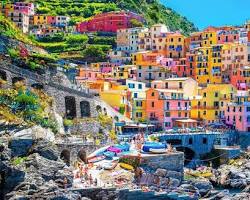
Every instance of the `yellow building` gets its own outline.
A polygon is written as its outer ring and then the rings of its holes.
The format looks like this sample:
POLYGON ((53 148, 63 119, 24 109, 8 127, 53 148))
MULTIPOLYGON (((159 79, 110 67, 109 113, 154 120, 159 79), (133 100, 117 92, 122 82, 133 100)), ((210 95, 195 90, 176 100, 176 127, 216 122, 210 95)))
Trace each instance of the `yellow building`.
POLYGON ((195 53, 195 58, 196 64, 195 62, 196 68, 196 81, 200 84, 205 84, 209 83, 209 71, 211 67, 211 63, 209 62, 211 59, 211 47, 200 47, 195 53))
POLYGON ((125 116, 129 118, 131 117, 131 94, 128 90, 127 86, 117 85, 116 83, 106 82, 105 81, 103 89, 99 94, 101 99, 104 101, 116 110, 125 116))
POLYGON ((171 33, 173 34, 168 34, 166 39, 167 53, 167 57, 170 58, 181 58, 185 57, 185 36, 179 33, 171 33))
POLYGON ((117 66, 113 67, 112 72, 113 78, 118 79, 125 79, 132 78, 132 77, 136 70, 136 67, 133 65, 124 65, 120 66, 117 66))
POLYGON ((46 25, 47 23, 47 16, 43 15, 34 15, 33 17, 33 21, 34 25, 38 26, 42 25, 46 25))
POLYGON ((0 3, 0 12, 7 17, 9 12, 13 12, 14 10, 14 4, 8 3, 4 4, 6 3, 0 3))
POLYGON ((217 33, 216 29, 215 29, 211 27, 208 28, 202 32, 202 46, 205 47, 209 47, 209 46, 217 44, 217 33))
POLYGON ((208 84, 206 88, 201 88, 199 91, 199 96, 194 97, 191 101, 191 118, 203 121, 207 124, 208 123, 212 123, 224 118, 225 111, 227 103, 229 103, 233 98, 237 91, 231 84, 208 84))

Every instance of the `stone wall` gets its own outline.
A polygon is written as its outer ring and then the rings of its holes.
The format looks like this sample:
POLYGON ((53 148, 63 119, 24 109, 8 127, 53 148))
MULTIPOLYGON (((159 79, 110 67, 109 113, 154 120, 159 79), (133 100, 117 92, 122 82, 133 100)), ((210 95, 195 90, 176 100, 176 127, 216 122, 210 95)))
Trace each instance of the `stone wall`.
POLYGON ((149 154, 148 156, 143 156, 141 160, 141 164, 143 165, 144 164, 156 170, 159 168, 168 170, 172 171, 183 172, 184 164, 184 153, 180 152, 175 152, 177 153, 158 154, 157 155, 153 154, 149 154))
MULTIPOLYGON (((115 199, 121 200, 167 200, 172 199, 174 198, 170 198, 169 194, 165 193, 166 192, 156 193, 151 191, 147 192, 145 192, 140 189, 136 189, 132 190, 126 189, 106 188, 108 189, 102 188, 88 188, 86 189, 76 189, 72 190, 72 191, 80 193, 82 197, 86 197, 92 199, 92 200, 99 199, 114 199, 116 198, 111 198, 115 195, 117 198, 115 199), (101 198, 100 197, 101 194, 101 198)), ((174 199, 178 199, 178 195, 176 195, 174 199)))

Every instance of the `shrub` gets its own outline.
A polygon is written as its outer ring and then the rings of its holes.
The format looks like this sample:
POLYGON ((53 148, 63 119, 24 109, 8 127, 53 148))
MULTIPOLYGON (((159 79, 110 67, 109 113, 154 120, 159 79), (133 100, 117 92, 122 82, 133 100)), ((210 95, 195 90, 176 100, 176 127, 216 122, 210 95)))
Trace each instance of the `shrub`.
POLYGON ((17 50, 13 49, 8 49, 8 54, 9 54, 11 58, 15 58, 19 57, 19 52, 17 50))
POLYGON ((27 157, 17 157, 12 160, 12 164, 15 166, 17 166, 21 164, 26 160, 27 160, 27 157))

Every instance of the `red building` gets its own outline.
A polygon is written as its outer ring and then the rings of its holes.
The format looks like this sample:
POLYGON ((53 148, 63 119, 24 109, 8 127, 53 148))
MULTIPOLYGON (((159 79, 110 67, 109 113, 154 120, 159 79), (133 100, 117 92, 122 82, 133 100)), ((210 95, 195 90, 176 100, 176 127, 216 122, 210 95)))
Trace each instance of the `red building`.
POLYGON ((96 15, 91 19, 87 21, 83 22, 80 23, 76 25, 76 28, 78 32, 99 32, 97 31, 104 32, 116 32, 118 28, 119 29, 124 29, 129 28, 133 25, 131 25, 131 19, 135 19, 141 22, 144 22, 144 18, 139 15, 132 12, 121 11, 119 12, 112 12, 104 13, 96 15))
POLYGON ((239 90, 246 90, 250 89, 250 67, 248 66, 243 66, 245 67, 241 67, 237 69, 233 69, 231 73, 231 84, 237 88, 239 90))

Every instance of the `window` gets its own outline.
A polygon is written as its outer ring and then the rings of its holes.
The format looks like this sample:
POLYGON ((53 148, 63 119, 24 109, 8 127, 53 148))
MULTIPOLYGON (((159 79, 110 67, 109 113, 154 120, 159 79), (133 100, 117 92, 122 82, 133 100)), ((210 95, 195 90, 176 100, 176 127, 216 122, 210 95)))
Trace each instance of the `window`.
POLYGON ((168 82, 165 83, 165 87, 167 90, 168 86, 168 82))
POLYGON ((189 138, 189 143, 190 145, 193 144, 193 139, 191 138, 189 138))
POLYGON ((246 111, 247 109, 247 112, 250 112, 250 107, 247 107, 246 111))
POLYGON ((138 84, 138 89, 142 89, 142 84, 138 84))
POLYGON ((141 77, 141 73, 138 73, 138 77, 141 77))
POLYGON ((247 122, 250 122, 250 116, 248 114, 247 118, 247 122))
POLYGON ((152 97, 156 95, 155 94, 153 91, 151 94, 152 97))
POLYGON ((178 112, 178 117, 181 117, 181 112, 178 112))
POLYGON ((142 101, 136 101, 136 106, 138 107, 142 107, 142 101))
POLYGON ((207 144, 207 138, 203 138, 202 142, 203 144, 207 144))
POLYGON ((149 66, 150 71, 152 68, 152 66, 149 66))
POLYGON ((165 112, 165 117, 170 117, 171 116, 170 112, 165 112))
POLYGON ((171 123, 169 122, 165 122, 165 127, 171 127, 171 123))
POLYGON ((206 93, 204 91, 203 96, 204 97, 206 97, 206 93))
POLYGON ((151 107, 154 107, 154 102, 151 102, 151 107))
POLYGON ((183 86, 182 82, 179 82, 179 88, 182 89, 183 87, 183 86))
POLYGON ((136 112, 136 117, 141 118, 142 116, 142 112, 136 112))
POLYGON ((215 92, 215 97, 218 97, 218 92, 215 92))
POLYGON ((134 93, 134 98, 137 98, 138 96, 138 94, 136 93, 134 93))

